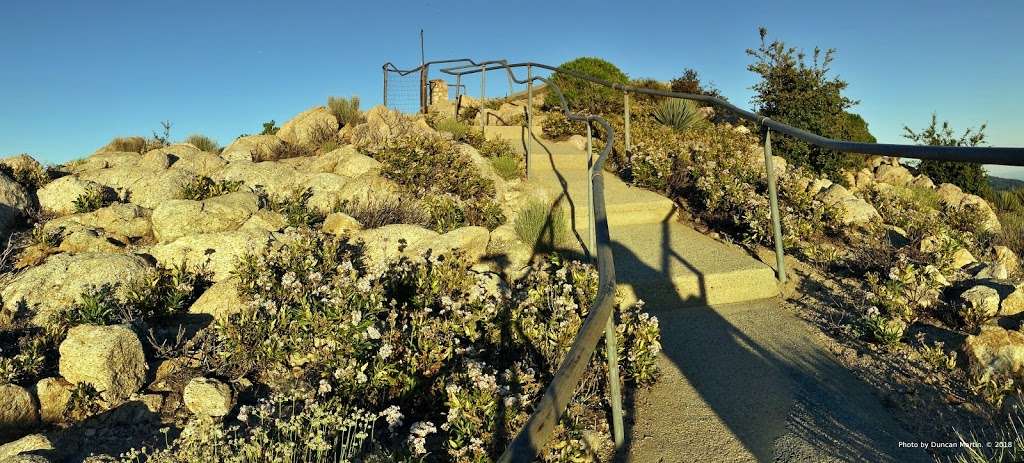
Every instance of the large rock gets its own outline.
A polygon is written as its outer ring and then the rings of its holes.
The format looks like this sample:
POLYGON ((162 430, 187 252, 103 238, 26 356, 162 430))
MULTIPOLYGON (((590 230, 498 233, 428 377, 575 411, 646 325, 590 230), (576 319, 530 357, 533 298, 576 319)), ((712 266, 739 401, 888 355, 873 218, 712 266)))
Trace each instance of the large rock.
POLYGON ((379 268, 399 258, 403 252, 416 246, 423 242, 429 242, 437 238, 439 234, 433 231, 417 225, 403 224, 394 224, 372 229, 360 231, 357 236, 364 242, 364 256, 369 266, 379 268))
POLYGON ((99 287, 105 284, 125 283, 142 275, 151 267, 142 257, 119 254, 85 253, 76 255, 68 255, 62 254, 49 257, 43 264, 29 269, 20 274, 0 292, 2 298, 4 311, 20 317, 24 314, 17 314, 22 301, 37 325, 45 326, 50 316, 57 311, 66 309, 80 300, 81 294, 91 287, 99 287))
POLYGON ((533 247, 523 242, 519 237, 512 223, 499 226, 490 232, 487 248, 487 261, 493 265, 493 269, 504 273, 515 278, 519 276, 529 267, 530 261, 534 253, 533 247))
POLYGON ((129 202, 151 209, 170 199, 179 199, 183 197, 183 187, 196 177, 193 173, 178 169, 154 170, 141 169, 134 166, 121 166, 113 168, 101 169, 84 172, 79 175, 80 179, 89 180, 109 187, 119 192, 120 196, 127 197, 129 202))
POLYGON ((260 161, 273 160, 276 153, 284 142, 276 136, 272 135, 254 135, 250 136, 239 137, 222 151, 221 156, 228 161, 249 161, 253 162, 260 161))
POLYGON ((931 178, 922 174, 918 174, 920 175, 915 176, 911 184, 911 185, 919 188, 934 189, 935 185, 931 178))
MULTIPOLYGON (((876 209, 871 205, 862 199, 855 196, 843 186, 838 184, 831 184, 818 193, 817 198, 826 204, 835 207, 839 213, 839 220, 846 225, 861 225, 866 224, 880 217, 876 209)), ((816 186, 813 182, 810 188, 813 190, 816 186)))
POLYGON ((233 230, 237 229, 259 210, 259 199, 255 194, 248 192, 235 192, 201 201, 187 200, 172 200, 159 205, 152 213, 152 225, 154 236, 161 242, 172 241, 183 236, 197 234, 233 230))
POLYGON ((977 260, 970 252, 970 251, 964 248, 960 248, 955 251, 951 257, 952 261, 951 263, 953 268, 960 269, 977 262, 977 260))
POLYGON ((38 381, 35 386, 35 392, 39 402, 40 416, 43 422, 49 424, 60 423, 65 421, 65 411, 67 406, 71 399, 73 385, 64 379, 59 377, 50 377, 38 381))
POLYGON ((210 177, 227 165, 227 161, 221 157, 213 153, 199 151, 190 153, 183 153, 177 156, 179 158, 170 165, 171 169, 176 169, 185 171, 200 176, 210 177))
POLYGON ((1004 265, 1009 273, 1014 274, 1020 271, 1020 260, 1016 253, 1006 246, 997 246, 994 246, 995 263, 996 262, 1004 265))
POLYGON ((17 226, 22 222, 28 211, 33 205, 32 199, 23 187, 5 174, 0 174, 0 238, 4 238, 17 226))
POLYGON ((282 230, 288 226, 287 218, 282 214, 278 212, 263 209, 255 212, 239 229, 248 229, 272 232, 277 232, 282 230))
POLYGON ((144 382, 148 368, 139 337, 126 325, 104 326, 90 325, 80 325, 70 329, 65 340, 59 346, 59 369, 62 376, 73 384, 85 383, 91 385, 109 401, 113 403, 121 402, 140 389, 144 382))
POLYGON ((125 203, 114 203, 109 206, 101 208, 91 212, 73 214, 51 220, 44 225, 44 231, 50 232, 60 228, 74 228, 75 224, 94 229, 102 230, 112 234, 130 238, 140 238, 151 234, 150 210, 137 205, 125 203))
POLYGON ((244 230, 226 231, 184 236, 168 243, 159 244, 150 248, 149 252, 160 264, 167 266, 185 263, 190 267, 204 267, 211 271, 213 281, 220 281, 229 278, 237 260, 247 254, 256 254, 264 251, 274 241, 271 233, 258 230, 246 229, 244 230))
POLYGON ((102 231, 88 228, 84 226, 70 231, 66 230, 61 240, 58 251, 77 254, 86 253, 114 253, 121 252, 125 247, 127 243, 115 237, 109 236, 102 231))
POLYGON ((961 301, 968 312, 987 319, 996 316, 1000 309, 1000 296, 998 291, 994 288, 983 285, 977 285, 965 291, 961 295, 961 301))
POLYGON ((435 255, 460 251, 464 254, 468 262, 473 263, 479 262, 486 254, 490 233, 486 228, 477 226, 469 226, 460 228, 450 231, 431 240, 425 240, 418 243, 414 246, 410 246, 406 254, 415 257, 423 255, 428 249, 435 255))
POLYGON ((256 162, 238 161, 229 163, 225 168, 215 174, 212 178, 219 180, 240 181, 252 188, 261 187, 269 194, 273 196, 284 196, 292 194, 297 187, 301 187, 302 183, 306 176, 301 174, 293 167, 283 163, 274 161, 256 162))
POLYGON ((900 165, 883 164, 878 167, 875 172, 876 181, 898 186, 904 186, 912 182, 914 178, 908 169, 900 165))
POLYGON ((222 417, 230 413, 233 403, 232 391, 229 385, 215 379, 201 377, 192 379, 184 388, 183 399, 186 406, 192 413, 198 416, 215 417, 222 417))
POLYGON ((231 315, 240 312, 244 304, 237 290, 237 277, 231 277, 214 284, 205 291, 193 304, 189 309, 189 313, 210 315, 219 321, 225 320, 231 315))
POLYGON ((0 442, 21 436, 31 431, 39 422, 39 415, 36 400, 32 393, 23 387, 12 384, 2 384, 0 388, 0 442))
POLYGON ((1001 231, 1001 225, 996 214, 987 201, 980 197, 972 194, 964 193, 960 188, 955 185, 947 183, 942 183, 936 190, 941 202, 946 206, 959 209, 970 209, 977 210, 981 215, 982 222, 980 225, 983 230, 997 232, 1001 231))
POLYGON ((326 156, 332 156, 337 160, 333 170, 334 173, 348 177, 357 177, 368 172, 376 172, 379 168, 380 162, 356 151, 354 147, 349 145, 324 155, 326 156))
POLYGON ((284 123, 276 134, 277 137, 288 143, 303 145, 312 145, 321 143, 327 134, 333 135, 339 128, 338 120, 323 107, 314 107, 298 115, 292 119, 284 123))
POLYGON ((1007 374, 1012 375, 1018 379, 1022 377, 1021 373, 1024 368, 1024 334, 1015 330, 1007 330, 997 326, 983 325, 979 334, 967 338, 964 347, 970 370, 974 376, 979 377, 988 373, 1007 374))
POLYGON ((327 215, 321 227, 321 231, 325 233, 331 234, 336 236, 357 231, 362 230, 363 226, 360 222, 347 214, 340 212, 335 212, 327 215))
POLYGON ((67 166, 71 173, 80 173, 95 170, 111 168, 128 167, 135 166, 141 159, 141 154, 134 152, 99 152, 87 158, 75 161, 71 163, 67 166))
POLYGON ((308 189, 311 190, 312 194, 306 203, 307 207, 312 208, 326 214, 330 213, 335 210, 342 200, 341 193, 348 182, 348 178, 332 173, 321 173, 317 174, 313 174, 305 180, 303 186, 308 189))
POLYGON ((0 164, 7 166, 16 172, 21 171, 32 171, 41 172, 45 171, 44 166, 35 159, 27 154, 20 154, 18 155, 8 156, 0 159, 0 164))
POLYGON ((44 457, 37 455, 30 455, 29 452, 37 452, 50 451, 54 450, 53 443, 45 436, 41 434, 30 434, 19 439, 0 446, 0 463, 47 463, 50 461, 44 457))
POLYGON ((394 182, 379 176, 372 172, 368 172, 357 177, 350 179, 338 193, 338 199, 342 201, 347 201, 356 203, 361 202, 366 202, 372 200, 385 200, 388 198, 400 198, 401 194, 401 188, 394 182))
POLYGON ((59 215, 75 213, 75 201, 81 196, 92 194, 104 195, 105 187, 95 182, 80 179, 74 176, 66 176, 48 183, 37 191, 37 196, 41 210, 59 215))
POLYGON ((366 111, 366 122, 355 126, 350 133, 350 138, 355 147, 366 152, 375 153, 399 140, 411 137, 436 135, 436 133, 423 119, 403 114, 380 105, 366 111))
POLYGON ((1000 309, 999 314, 1003 316, 1009 316, 1018 314, 1024 311, 1024 285, 1017 285, 1000 303, 1000 309))

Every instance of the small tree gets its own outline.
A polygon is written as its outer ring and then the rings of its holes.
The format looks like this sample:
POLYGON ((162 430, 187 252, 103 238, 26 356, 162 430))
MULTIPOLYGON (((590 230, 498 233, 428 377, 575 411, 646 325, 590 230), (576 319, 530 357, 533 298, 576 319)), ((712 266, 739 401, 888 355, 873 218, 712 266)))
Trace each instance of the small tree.
MULTIPOLYGON (((928 176, 938 183, 951 183, 970 193, 985 197, 992 196, 986 172, 980 163, 927 160, 922 160, 918 167, 919 172, 928 176)), ((934 112, 929 126, 917 132, 904 125, 904 137, 918 144, 936 146, 963 146, 972 147, 984 144, 986 136, 984 132, 986 127, 984 123, 976 129, 968 128, 958 138, 948 121, 944 121, 940 127, 937 121, 937 116, 934 112)))
POLYGON ((685 68, 681 76, 672 79, 670 83, 672 92, 688 93, 711 96, 725 100, 726 99, 712 83, 703 84, 697 71, 690 68, 685 68))
MULTIPOLYGON (((836 50, 815 48, 809 64, 804 53, 777 40, 767 43, 767 28, 759 28, 761 44, 757 50, 748 49, 746 53, 754 58, 754 63, 748 66, 748 70, 760 75, 761 80, 751 88, 757 93, 751 100, 761 114, 778 121, 831 138, 844 138, 855 133, 864 140, 873 139, 867 131, 866 123, 858 127, 863 120, 846 112, 858 102, 841 95, 848 83, 839 78, 829 76, 830 68, 836 50)), ((779 136, 777 146, 778 152, 794 164, 808 166, 821 173, 837 179, 842 169, 855 167, 860 161, 858 157, 816 147, 792 138, 779 136)))

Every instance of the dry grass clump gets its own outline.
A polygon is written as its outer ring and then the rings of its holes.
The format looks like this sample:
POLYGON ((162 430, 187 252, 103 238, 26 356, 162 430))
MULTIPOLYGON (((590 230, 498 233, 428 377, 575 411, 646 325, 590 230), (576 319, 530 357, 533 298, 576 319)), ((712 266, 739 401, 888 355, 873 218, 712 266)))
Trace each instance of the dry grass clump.
POLYGON ((553 206, 544 201, 535 199, 529 201, 518 214, 514 221, 514 228, 520 239, 525 243, 533 246, 535 251, 551 251, 568 242, 570 236, 568 216, 560 202, 553 206))
POLYGON ((209 137, 199 134, 192 134, 184 140, 184 143, 188 143, 205 152, 216 153, 220 151, 220 148, 218 143, 209 137))
POLYGON ((366 120, 360 110, 360 100, 356 95, 349 98, 337 97, 328 97, 328 102, 327 106, 330 113, 334 115, 342 126, 346 126, 355 125, 366 120))
POLYGON ((377 196, 358 201, 346 201, 339 206, 339 210, 359 221, 366 228, 376 228, 393 224, 412 224, 426 226, 430 224, 430 216, 418 201, 391 195, 377 196))

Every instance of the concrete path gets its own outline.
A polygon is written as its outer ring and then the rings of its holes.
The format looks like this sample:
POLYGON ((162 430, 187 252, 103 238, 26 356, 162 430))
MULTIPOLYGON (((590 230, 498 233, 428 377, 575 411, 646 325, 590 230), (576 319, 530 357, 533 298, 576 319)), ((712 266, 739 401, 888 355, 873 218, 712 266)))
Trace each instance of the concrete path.
MULTIPOLYGON (((740 249, 712 239, 675 220, 673 202, 657 194, 629 186, 611 174, 605 174, 605 194, 619 289, 627 301, 642 297, 648 311, 660 319, 663 343, 659 362, 663 375, 653 387, 623 399, 627 422, 627 443, 618 456, 620 461, 640 462, 853 461, 930 461, 926 454, 899 450, 898 442, 915 440, 895 423, 868 387, 837 363, 812 337, 808 327, 779 303, 779 293, 773 270, 740 249)), ((572 250, 585 251, 587 235, 587 162, 585 152, 571 143, 533 139, 529 182, 560 196, 569 209, 577 241, 572 250)), ((487 138, 506 138, 524 152, 526 131, 518 127, 487 127, 487 138)))

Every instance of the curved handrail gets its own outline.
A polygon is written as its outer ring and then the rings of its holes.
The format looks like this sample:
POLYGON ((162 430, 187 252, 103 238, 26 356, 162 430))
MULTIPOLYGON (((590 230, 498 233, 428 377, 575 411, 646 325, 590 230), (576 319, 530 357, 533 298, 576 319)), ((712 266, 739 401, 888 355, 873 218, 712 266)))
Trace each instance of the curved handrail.
POLYGON ((470 59, 431 61, 415 68, 403 71, 388 62, 383 70, 408 74, 433 64, 465 62, 469 64, 440 69, 444 73, 457 76, 504 69, 510 80, 522 85, 539 80, 553 89, 559 99, 561 110, 569 120, 600 124, 604 129, 606 141, 591 171, 595 240, 595 252, 599 285, 594 306, 584 321, 570 349, 529 419, 501 456, 499 462, 527 462, 536 457, 548 439, 572 397, 596 347, 606 323, 611 319, 615 301, 615 275, 603 188, 603 165, 613 145, 613 130, 606 120, 596 115, 571 113, 561 88, 549 80, 538 76, 522 80, 514 76, 513 68, 534 67, 560 73, 624 92, 702 101, 730 111, 767 129, 773 130, 821 147, 838 151, 927 159, 1024 166, 1024 147, 952 147, 863 143, 827 138, 771 119, 737 107, 726 101, 712 96, 641 88, 606 81, 577 72, 534 62, 508 64, 506 60, 475 61, 470 59))

